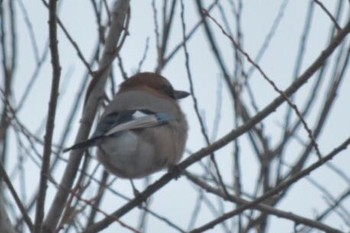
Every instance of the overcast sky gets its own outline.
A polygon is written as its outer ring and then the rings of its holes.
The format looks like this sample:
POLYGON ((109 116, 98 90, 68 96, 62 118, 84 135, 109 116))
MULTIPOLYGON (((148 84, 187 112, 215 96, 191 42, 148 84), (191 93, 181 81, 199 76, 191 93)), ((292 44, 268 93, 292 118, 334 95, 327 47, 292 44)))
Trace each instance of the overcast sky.
MULTIPOLYGON (((248 0, 243 3, 242 26, 244 50, 254 59, 257 55, 282 7, 283 15, 259 65, 282 91, 292 83, 295 63, 309 2, 304 0, 281 1, 269 0, 248 0)), ((194 87, 201 113, 205 120, 209 136, 213 136, 213 123, 215 119, 218 99, 222 99, 221 117, 217 134, 213 141, 217 140, 233 129, 232 103, 223 83, 221 71, 211 55, 211 50, 201 28, 188 43, 190 55, 190 64, 194 87)), ((142 67, 142 71, 154 71, 157 61, 155 46, 154 17, 150 0, 135 1, 131 2, 131 18, 129 33, 121 52, 124 68, 129 76, 137 71, 149 37, 149 48, 146 59, 142 67)), ((62 72, 62 78, 54 137, 55 143, 59 140, 70 109, 70 105, 76 94, 85 72, 85 67, 78 58, 75 49, 59 29, 59 49, 62 72)), ((65 1, 61 0, 59 17, 87 59, 92 56, 97 40, 97 28, 91 2, 85 0, 65 1)), ((180 178, 165 187, 152 198, 152 209, 167 217, 186 230, 197 195, 195 186, 189 184, 185 178, 180 178)), ((19 113, 19 118, 32 131, 43 137, 43 120, 47 112, 52 70, 49 58, 44 64, 23 109, 19 113)), ((321 150, 325 155, 349 135, 349 101, 350 79, 343 80, 332 115, 328 120, 327 125, 318 141, 321 150)), ((327 206, 321 192, 315 192, 315 188, 304 178, 277 207, 312 219, 318 210, 322 210, 327 206)), ((18 51, 19 59, 14 88, 15 101, 19 101, 34 71, 35 61, 29 33, 22 13, 18 13, 18 51)), ((326 46, 332 22, 320 7, 315 7, 314 16, 301 70, 302 73, 315 59, 326 46)), ((26 1, 22 0, 32 24, 40 54, 44 52, 48 39, 48 12, 41 1, 26 1)), ((246 138, 242 138, 242 149, 244 157, 241 162, 244 192, 252 193, 258 174, 256 159, 246 138)), ((190 127, 187 151, 195 152, 206 145, 202 136, 191 98, 181 100, 181 105, 187 115, 190 127)), ((186 73, 184 52, 180 51, 169 64, 162 73, 178 89, 189 91, 189 81, 186 73)), ((255 71, 250 82, 260 110, 266 106, 279 94, 255 71)), ((334 195, 342 192, 347 184, 327 168, 322 168, 310 176, 323 182, 334 195)), ((264 121, 267 127, 271 145, 279 142, 282 119, 285 113, 285 104, 264 121)), ((211 25, 229 70, 233 72, 234 56, 231 43, 221 32, 219 28, 212 23, 211 25)), ((180 4, 178 4, 169 46, 169 52, 182 40, 182 30, 180 18, 180 4)), ((231 176, 232 162, 228 155, 232 152, 232 145, 218 151, 220 167, 224 175, 231 176)), ((186 1, 185 15, 187 32, 200 20, 193 1, 186 1)), ((270 232, 292 232, 293 222, 275 218, 270 223, 270 232)), ((148 227, 149 232, 177 232, 159 220, 151 218, 148 227)), ((35 190, 40 170, 32 162, 27 163, 33 185, 27 185, 27 190, 35 190)), ((109 212, 114 210, 125 202, 108 193, 104 211, 109 212)), ((346 170, 350 163, 349 152, 344 152, 333 161, 341 170, 346 170)), ((301 104, 311 90, 311 81, 297 93, 295 104, 301 104)), ((132 197, 130 184, 126 181, 117 181, 114 188, 132 197)), ((290 161, 304 148, 296 139, 288 154, 290 161)), ((208 209, 204 208, 199 218, 198 227, 214 218, 208 209)), ((79 124, 80 114, 78 114, 68 139, 67 146, 73 143, 79 124)), ((334 215, 325 222, 340 229, 346 226, 334 215)), ((137 222, 138 212, 133 211, 122 218, 124 222, 137 222)), ((349 16, 349 4, 344 4, 343 15, 339 23, 342 27, 349 16)), ((334 14, 337 0, 321 1, 334 14)), ((118 85, 122 80, 119 69, 115 61, 114 72, 118 85)), ((311 126, 318 113, 315 109, 307 119, 311 126)), ((196 165, 188 169, 194 172, 203 173, 201 167, 196 165)), ((222 23, 217 8, 210 14, 222 23)), ((120 225, 115 224, 103 232, 118 232, 113 228, 120 225)), ((230 12, 230 5, 225 1, 223 10, 230 12)), ((62 172, 63 166, 56 171, 58 182, 62 172)), ((165 173, 159 172, 150 179, 154 180, 165 173)), ((135 183, 142 190, 143 180, 135 183)), ((232 204, 224 207, 227 212, 232 209, 232 204)), ((250 68, 249 63, 245 60, 245 69, 250 68)), ((10 161, 10 170, 14 165, 16 161, 10 161)), ((221 227, 217 225, 215 233, 221 231, 221 227)), ((207 7, 213 1, 204 1, 207 7)), ((300 137, 307 139, 306 131, 300 137)), ((48 204, 54 196, 48 195, 48 204)), ((326 96, 319 96, 321 102, 326 96)), ((52 187, 50 195, 56 191, 52 187)), ((107 92, 110 97, 110 87, 107 92)), ((10 148, 15 152, 17 148, 10 148)), ((237 25, 232 24, 232 29, 237 25)), ((190 156, 186 153, 184 157, 190 156)))

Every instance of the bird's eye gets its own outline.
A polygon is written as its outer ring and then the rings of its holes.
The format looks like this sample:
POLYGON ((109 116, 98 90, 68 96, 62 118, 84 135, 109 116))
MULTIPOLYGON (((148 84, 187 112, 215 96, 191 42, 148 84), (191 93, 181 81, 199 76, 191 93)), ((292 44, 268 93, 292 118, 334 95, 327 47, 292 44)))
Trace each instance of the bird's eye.
POLYGON ((167 95, 172 98, 175 98, 174 94, 174 90, 172 86, 170 85, 164 84, 163 86, 162 84, 162 89, 166 95, 167 95))

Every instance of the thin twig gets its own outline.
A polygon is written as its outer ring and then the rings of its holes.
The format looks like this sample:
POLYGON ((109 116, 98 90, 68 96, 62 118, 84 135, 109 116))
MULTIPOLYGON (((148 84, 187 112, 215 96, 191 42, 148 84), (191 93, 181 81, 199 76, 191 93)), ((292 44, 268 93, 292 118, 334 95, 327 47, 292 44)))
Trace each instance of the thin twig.
POLYGON ((6 172, 5 168, 4 168, 2 163, 0 160, 0 170, 1 176, 4 181, 8 187, 10 191, 11 194, 15 200, 16 203, 20 211, 23 216, 23 218, 27 225, 30 231, 33 231, 33 226, 34 226, 31 220, 31 219, 27 213, 27 211, 25 207, 23 205, 20 198, 17 193, 9 177, 6 172))
MULTIPOLYGON (((106 66, 107 64, 111 64, 115 49, 120 37, 120 36, 124 29, 125 18, 129 9, 129 0, 120 0, 116 2, 113 14, 112 22, 109 33, 106 39, 105 49, 99 64, 103 71, 99 73, 100 75, 91 92, 86 101, 80 127, 76 137, 76 142, 84 140, 88 137, 97 109, 100 99, 104 92, 104 87, 110 70, 106 66)), ((59 189, 57 192, 44 223, 43 229, 43 233, 49 233, 54 232, 60 218, 69 194, 66 190, 70 190, 72 186, 78 170, 81 160, 83 154, 83 150, 76 150, 71 152, 68 163, 59 186, 65 189, 59 189)))
MULTIPOLYGON (((273 112, 283 103, 286 101, 283 95, 280 95, 262 110, 243 125, 233 130, 215 142, 212 143, 209 147, 203 148, 189 157, 178 165, 177 166, 178 171, 181 172, 191 165, 199 161, 214 151, 218 150, 250 130, 255 125, 263 120, 273 112)), ((290 86, 284 91, 284 95, 290 96, 300 89, 324 63, 349 33, 350 29, 350 20, 344 29, 340 31, 330 44, 302 75, 290 86)), ((157 181, 151 185, 138 196, 117 210, 113 214, 114 217, 120 217, 126 214, 132 209, 142 203, 143 200, 156 192, 177 176, 173 173, 167 173, 157 181)), ((108 226, 113 222, 113 218, 109 217, 101 220, 85 230, 84 233, 92 233, 100 231, 108 226)), ((323 157, 320 161, 325 161, 323 157)))
POLYGON ((324 5, 324 4, 322 3, 318 0, 313 0, 316 4, 320 6, 323 11, 324 11, 334 24, 337 29, 337 30, 341 30, 341 28, 337 22, 337 21, 332 15, 329 11, 324 5))
POLYGON ((40 179, 39 190, 37 198, 36 214, 35 218, 34 233, 40 233, 44 216, 44 212, 46 195, 48 174, 50 169, 51 151, 52 142, 53 138, 54 127, 57 105, 58 94, 60 81, 61 71, 59 56, 57 33, 57 20, 56 16, 57 4, 57 0, 50 0, 49 5, 49 35, 51 56, 52 68, 53 69, 52 76, 52 82, 50 98, 46 128, 45 141, 43 151, 43 158, 42 162, 40 179))
MULTIPOLYGON (((326 225, 315 220, 310 219, 288 212, 276 209, 266 204, 261 204, 254 205, 252 208, 268 214, 274 215, 281 218, 287 219, 293 221, 298 224, 303 224, 310 227, 325 231, 329 230, 329 226, 326 225)), ((251 202, 235 195, 228 196, 220 190, 209 185, 194 175, 188 172, 185 172, 186 177, 195 184, 210 193, 217 195, 225 200, 242 205, 246 205, 251 202)))
MULTIPOLYGON (((233 217, 247 209, 252 208, 256 206, 262 202, 277 195, 282 191, 286 189, 293 184, 311 173, 332 159, 337 155, 348 147, 350 143, 350 138, 347 139, 326 156, 316 162, 292 177, 286 180, 275 187, 260 197, 251 202, 250 202, 239 207, 232 211, 227 213, 212 221, 198 228, 191 231, 191 233, 197 233, 213 228, 216 224, 220 223, 225 220, 233 217)), ((341 233, 341 231, 335 229, 328 226, 327 232, 341 233)))
POLYGON ((286 95, 284 95, 283 91, 279 89, 275 83, 268 77, 258 64, 255 63, 251 58, 237 43, 223 28, 206 10, 203 10, 205 15, 206 15, 219 27, 222 32, 232 43, 246 58, 259 72, 262 76, 274 89, 276 91, 285 98, 287 103, 293 108, 297 115, 300 119, 310 139, 319 158, 320 159, 322 158, 321 151, 320 153, 319 147, 313 136, 313 132, 311 130, 308 126, 305 120, 301 114, 297 106, 293 103, 290 100, 286 95))

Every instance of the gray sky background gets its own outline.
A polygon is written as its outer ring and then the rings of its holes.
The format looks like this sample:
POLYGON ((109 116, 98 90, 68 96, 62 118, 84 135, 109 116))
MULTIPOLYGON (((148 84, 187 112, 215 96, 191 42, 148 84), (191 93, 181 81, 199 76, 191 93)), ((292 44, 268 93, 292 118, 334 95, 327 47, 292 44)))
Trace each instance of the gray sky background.
MULTIPOLYGON (((259 65, 281 90, 291 85, 295 62, 309 1, 301 0, 284 1, 268 0, 248 0, 243 3, 242 27, 243 37, 243 48, 251 57, 255 58, 279 11, 282 4, 286 4, 282 19, 259 65)), ((223 83, 220 84, 221 74, 217 65, 210 55, 211 51, 201 28, 188 43, 190 55, 190 64, 194 85, 194 90, 209 133, 212 136, 218 96, 222 96, 222 104, 218 135, 212 140, 216 140, 233 129, 232 104, 223 83)), ((128 36, 121 52, 124 68, 128 75, 134 74, 143 55, 148 37, 149 39, 149 50, 141 71, 153 71, 157 61, 155 46, 154 22, 151 1, 134 1, 131 7, 131 19, 128 36)), ((85 70, 74 49, 59 29, 59 38, 60 60, 62 68, 62 78, 55 130, 55 141, 59 140, 70 109, 70 103, 75 96, 85 70)), ((97 39, 95 19, 90 1, 83 0, 67 1, 61 1, 59 16, 69 32, 79 46, 85 58, 89 59, 94 49, 97 39)), ((186 229, 197 195, 195 186, 190 185, 184 177, 172 182, 152 197, 152 209, 167 217, 186 229)), ((349 135, 350 120, 349 101, 350 79, 343 80, 342 88, 337 97, 337 102, 321 136, 317 141, 323 154, 330 151, 349 135)), ((47 112, 52 69, 48 58, 19 116, 20 120, 34 132, 41 128, 39 135, 43 137, 42 121, 47 112)), ((312 219, 317 211, 327 207, 323 196, 304 178, 291 189, 290 193, 277 207, 312 219)), ((22 14, 17 14, 18 25, 19 59, 15 82, 15 100, 19 101, 36 65, 28 32, 22 14)), ((320 53, 327 43, 329 30, 332 23, 327 15, 319 7, 315 8, 311 31, 305 51, 306 55, 301 69, 302 73, 320 53)), ((32 23, 40 53, 42 53, 48 40, 48 12, 41 1, 22 1, 27 10, 32 23)), ((251 193, 258 175, 257 164, 247 139, 240 138, 243 152, 242 165, 243 188, 245 192, 251 193)), ((193 101, 189 97, 180 102, 188 117, 190 128, 187 146, 188 151, 194 152, 205 146, 198 122, 193 109, 193 101)), ((189 90, 189 82, 186 74, 184 54, 181 50, 162 73, 178 89, 189 90)), ((279 95, 273 89, 255 70, 250 82, 260 110, 279 95)), ((333 195, 339 194, 349 185, 326 167, 313 172, 310 177, 321 181, 333 195)), ((281 122, 287 109, 285 104, 264 121, 272 145, 279 141, 282 127, 281 122)), ((226 62, 226 66, 233 70, 233 58, 231 42, 221 33, 220 29, 210 22, 226 62)), ((226 180, 231 183, 232 165, 231 155, 233 146, 227 146, 217 152, 218 161, 226 180)), ((185 1, 186 7, 185 13, 187 32, 200 19, 193 1, 185 1)), ((178 8, 169 46, 170 50, 182 40, 182 31, 180 17, 180 3, 178 8)), ((270 223, 270 232, 293 232, 293 222, 274 218, 270 223)), ((26 164, 33 185, 28 185, 26 189, 34 191, 37 184, 40 170, 32 161, 26 164)), ((176 232, 163 223, 150 217, 148 227, 149 232, 176 232)), ((110 193, 105 200, 104 211, 110 212, 125 203, 110 193)), ((331 162, 346 171, 350 165, 349 152, 345 151, 331 162)), ((297 139, 288 148, 288 160, 293 161, 303 147, 297 139)), ((304 99, 311 91, 312 80, 300 90, 295 99, 296 104, 303 104, 304 99)), ((131 189, 128 181, 118 180, 114 188, 125 194, 132 196, 131 189)), ((213 218, 208 209, 203 208, 198 221, 198 227, 213 218)), ((335 227, 350 229, 334 216, 325 221, 335 227)), ((79 124, 79 117, 77 117, 66 144, 72 144, 79 124)), ((121 219, 125 222, 137 222, 138 212, 134 210, 121 219)), ((334 14, 337 1, 329 0, 321 2, 334 14)), ((344 4, 345 10, 339 25, 343 26, 349 16, 344 13, 349 11, 349 4, 344 4)), ((117 224, 113 224, 106 232, 126 232, 117 224)), ((319 112, 315 110, 305 119, 313 127, 313 121, 319 112)), ((114 71, 118 85, 122 80, 116 61, 114 71)), ((202 174, 203 169, 196 164, 188 170, 202 174)), ((59 181, 63 171, 62 167, 55 172, 55 178, 59 181)), ((221 22, 217 9, 210 14, 221 22)), ((152 176, 151 180, 155 180, 165 172, 160 172, 152 176)), ((223 208, 227 211, 232 210, 232 205, 228 203, 223 208)), ((135 183, 142 191, 143 179, 135 183)), ((230 11, 230 4, 224 3, 224 11, 230 11)), ((304 140, 308 136, 304 130, 300 135, 304 140)), ((10 161, 11 173, 16 161, 10 161)), ((218 226, 212 232, 220 232, 222 227, 218 226)), ((319 104, 326 96, 319 95, 319 104)), ((49 194, 55 193, 55 188, 51 187, 49 194)), ((48 194, 48 204, 54 196, 48 194)), ((245 67, 249 68, 250 64, 245 60, 245 67)), ((209 5, 212 1, 203 1, 209 5)), ((17 148, 11 148, 15 154, 17 148)), ((349 200, 346 207, 350 208, 349 200)))

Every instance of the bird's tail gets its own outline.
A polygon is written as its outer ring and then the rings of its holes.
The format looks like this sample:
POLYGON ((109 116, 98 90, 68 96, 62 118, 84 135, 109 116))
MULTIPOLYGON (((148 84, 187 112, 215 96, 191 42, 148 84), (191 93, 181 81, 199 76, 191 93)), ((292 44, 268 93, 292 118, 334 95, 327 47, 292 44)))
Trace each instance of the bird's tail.
POLYGON ((73 146, 66 148, 63 150, 63 153, 65 153, 71 150, 80 149, 86 149, 88 148, 96 145, 96 142, 97 138, 92 138, 90 139, 89 139, 85 141, 83 141, 73 145, 73 146))

